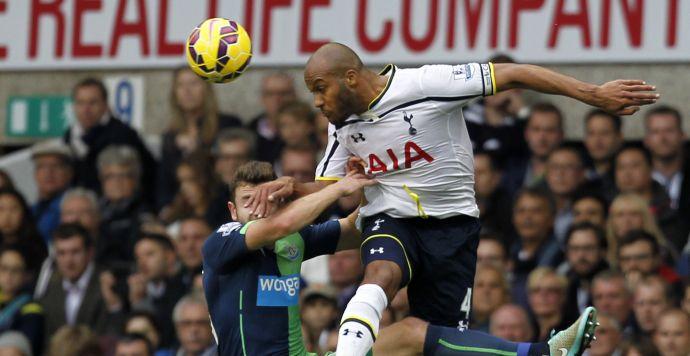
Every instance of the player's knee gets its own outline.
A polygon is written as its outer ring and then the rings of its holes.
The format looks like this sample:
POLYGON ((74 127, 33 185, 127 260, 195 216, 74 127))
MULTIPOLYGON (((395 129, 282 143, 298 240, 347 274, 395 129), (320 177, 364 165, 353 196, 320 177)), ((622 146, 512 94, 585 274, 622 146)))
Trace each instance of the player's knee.
POLYGON ((397 264, 390 261, 381 260, 377 261, 373 261, 366 266, 364 278, 362 284, 374 284, 378 285, 383 289, 387 296, 389 301, 393 299, 399 288, 402 276, 402 272, 397 264))
POLYGON ((407 317, 399 322, 400 326, 404 332, 405 338, 405 342, 411 346, 416 348, 420 346, 423 347, 425 340, 428 323, 420 319, 413 317, 407 317))

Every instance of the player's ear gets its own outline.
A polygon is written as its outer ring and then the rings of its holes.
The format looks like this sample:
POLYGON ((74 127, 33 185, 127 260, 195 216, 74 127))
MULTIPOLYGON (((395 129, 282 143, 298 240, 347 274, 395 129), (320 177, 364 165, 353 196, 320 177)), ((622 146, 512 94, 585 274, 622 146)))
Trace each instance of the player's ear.
POLYGON ((236 207, 234 203, 230 201, 228 201, 228 209, 230 213, 231 217, 233 221, 237 221, 237 211, 236 207))
POLYGON ((350 69, 345 72, 345 83, 350 87, 354 87, 357 85, 358 79, 358 75, 357 71, 353 69, 350 69))

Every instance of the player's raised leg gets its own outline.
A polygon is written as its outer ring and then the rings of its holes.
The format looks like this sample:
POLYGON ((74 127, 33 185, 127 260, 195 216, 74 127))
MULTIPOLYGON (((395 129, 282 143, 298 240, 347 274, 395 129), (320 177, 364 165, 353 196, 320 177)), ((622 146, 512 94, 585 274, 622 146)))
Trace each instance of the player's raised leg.
POLYGON ((362 261, 366 267, 363 281, 344 311, 341 323, 336 353, 342 355, 364 355, 370 350, 376 339, 378 332, 379 322, 383 311, 402 285, 406 285, 411 278, 413 262, 409 258, 405 247, 411 243, 411 236, 401 221, 390 217, 384 214, 378 214, 371 217, 365 218, 363 222, 363 232, 364 240, 361 247, 361 253, 362 261))
POLYGON ((594 331, 597 325, 596 318, 596 310, 590 307, 586 309, 580 318, 567 329, 556 334, 546 343, 520 343, 510 342, 482 332, 432 325, 420 319, 410 317, 383 330, 373 349, 373 355, 388 355, 411 356, 422 355, 435 356, 478 355, 501 355, 534 356, 550 355, 565 356, 580 356, 594 338, 594 331))

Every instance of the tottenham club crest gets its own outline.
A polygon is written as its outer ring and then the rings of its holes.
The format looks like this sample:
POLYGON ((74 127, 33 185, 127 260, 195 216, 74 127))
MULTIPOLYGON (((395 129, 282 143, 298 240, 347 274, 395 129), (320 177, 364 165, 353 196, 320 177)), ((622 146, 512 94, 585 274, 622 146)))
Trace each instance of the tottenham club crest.
POLYGON ((405 110, 403 112, 404 118, 403 116, 404 121, 408 123, 409 124, 409 128, 408 131, 410 135, 416 135, 417 131, 417 129, 413 126, 412 122, 413 116, 411 113, 408 117, 408 115, 405 110))

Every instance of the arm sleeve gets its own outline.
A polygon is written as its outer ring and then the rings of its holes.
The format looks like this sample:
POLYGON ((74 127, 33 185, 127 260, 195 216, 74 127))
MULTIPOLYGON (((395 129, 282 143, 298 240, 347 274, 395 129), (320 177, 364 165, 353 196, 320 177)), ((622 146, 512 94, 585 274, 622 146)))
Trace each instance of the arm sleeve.
POLYGON ((250 224, 243 225, 237 222, 233 222, 221 226, 218 230, 208 237, 202 248, 202 256, 205 265, 215 269, 219 269, 236 259, 250 252, 245 241, 245 237, 246 229, 250 224))
POLYGON ((304 260, 305 260, 322 255, 333 254, 336 250, 340 238, 341 230, 339 220, 332 220, 321 224, 311 225, 303 229, 300 233, 304 241, 305 247, 304 260))
POLYGON ((468 100, 480 96, 488 96, 496 93, 493 64, 491 63, 484 64, 474 63, 469 64, 447 65, 426 65, 421 68, 420 81, 421 89, 425 96, 440 98, 447 100, 460 100, 464 99, 468 100))
POLYGON ((346 175, 345 168, 348 160, 351 155, 349 151, 338 141, 335 125, 329 124, 329 138, 325 154, 318 166, 315 175, 315 180, 323 180, 327 181, 332 180, 338 180, 346 175))

